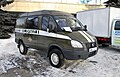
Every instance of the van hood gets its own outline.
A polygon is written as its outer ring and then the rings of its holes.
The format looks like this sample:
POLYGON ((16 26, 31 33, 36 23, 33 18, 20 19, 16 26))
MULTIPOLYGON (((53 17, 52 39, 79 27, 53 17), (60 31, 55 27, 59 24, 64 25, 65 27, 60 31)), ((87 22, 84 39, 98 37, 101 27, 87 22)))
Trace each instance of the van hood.
POLYGON ((87 42, 92 43, 90 42, 95 42, 96 38, 88 32, 86 31, 74 31, 70 33, 67 33, 67 37, 68 36, 73 40, 74 40, 84 43, 89 43, 87 42))

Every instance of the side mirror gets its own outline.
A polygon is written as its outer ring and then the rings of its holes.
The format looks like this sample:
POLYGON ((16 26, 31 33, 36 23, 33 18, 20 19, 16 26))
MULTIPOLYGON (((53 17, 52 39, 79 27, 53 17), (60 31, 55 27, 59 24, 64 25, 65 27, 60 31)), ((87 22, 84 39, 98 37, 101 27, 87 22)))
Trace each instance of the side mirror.
POLYGON ((84 25, 84 28, 86 32, 87 30, 87 25, 84 25))

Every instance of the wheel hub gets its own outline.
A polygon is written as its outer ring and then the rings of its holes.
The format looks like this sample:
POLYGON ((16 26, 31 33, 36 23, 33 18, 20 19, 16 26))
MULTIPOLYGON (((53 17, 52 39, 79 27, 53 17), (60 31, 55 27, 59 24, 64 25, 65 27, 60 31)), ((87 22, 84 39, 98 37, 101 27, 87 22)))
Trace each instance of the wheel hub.
POLYGON ((52 63, 55 65, 57 65, 59 62, 59 58, 57 54, 56 53, 52 53, 51 58, 52 63))
POLYGON ((23 45, 20 45, 20 50, 23 54, 24 49, 23 45))

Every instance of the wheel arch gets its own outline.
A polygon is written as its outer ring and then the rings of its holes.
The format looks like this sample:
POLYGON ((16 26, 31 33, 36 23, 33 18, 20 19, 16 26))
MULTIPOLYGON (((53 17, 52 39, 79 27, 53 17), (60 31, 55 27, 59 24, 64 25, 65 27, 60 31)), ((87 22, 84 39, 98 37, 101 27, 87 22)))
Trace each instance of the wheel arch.
POLYGON ((48 57, 51 50, 57 48, 55 49, 59 49, 61 52, 61 53, 63 56, 64 58, 63 49, 63 48, 58 45, 54 44, 52 46, 51 44, 48 48, 48 50, 47 57, 48 57))
POLYGON ((18 42, 19 45, 20 41, 23 42, 23 40, 21 39, 19 39, 18 42))

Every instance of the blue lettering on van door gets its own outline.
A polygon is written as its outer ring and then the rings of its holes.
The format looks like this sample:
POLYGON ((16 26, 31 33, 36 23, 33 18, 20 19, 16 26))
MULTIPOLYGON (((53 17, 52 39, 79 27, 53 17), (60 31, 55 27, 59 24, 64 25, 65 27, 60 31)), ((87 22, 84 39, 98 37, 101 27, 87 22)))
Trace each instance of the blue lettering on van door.
POLYGON ((120 30, 115 30, 115 35, 113 41, 114 39, 114 44, 119 45, 120 43, 120 30))
POLYGON ((120 36, 120 30, 115 30, 115 35, 120 36))

